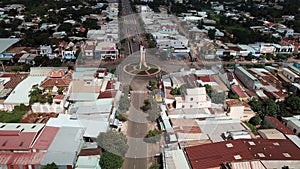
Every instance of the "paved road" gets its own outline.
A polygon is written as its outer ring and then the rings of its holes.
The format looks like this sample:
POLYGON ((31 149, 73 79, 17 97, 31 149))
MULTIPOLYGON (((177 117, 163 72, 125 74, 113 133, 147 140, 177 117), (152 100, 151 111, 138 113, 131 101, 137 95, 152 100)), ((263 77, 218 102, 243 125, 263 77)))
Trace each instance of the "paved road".
POLYGON ((146 134, 148 129, 146 115, 141 111, 140 111, 139 107, 141 107, 143 103, 143 100, 147 98, 147 93, 141 93, 132 93, 131 97, 132 103, 132 104, 129 111, 130 111, 128 120, 127 135, 129 149, 126 155, 125 156, 125 161, 123 165, 123 169, 146 169, 147 167, 147 145, 143 140, 143 139, 146 134))

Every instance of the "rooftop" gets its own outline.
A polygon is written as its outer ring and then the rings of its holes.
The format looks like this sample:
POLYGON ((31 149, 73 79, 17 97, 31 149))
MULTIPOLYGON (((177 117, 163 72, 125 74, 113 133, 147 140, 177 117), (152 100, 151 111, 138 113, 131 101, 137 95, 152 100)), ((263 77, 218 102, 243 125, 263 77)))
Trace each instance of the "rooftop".
POLYGON ((200 121, 198 120, 197 122, 202 132, 203 133, 208 134, 212 142, 220 142, 224 141, 222 135, 224 132, 237 131, 245 130, 244 126, 243 126, 239 120, 206 120, 200 121))
POLYGON ((56 127, 46 126, 43 130, 41 134, 40 134, 35 142, 32 147, 33 149, 42 150, 48 150, 48 149, 50 146, 56 135, 59 130, 59 127, 56 127))
POLYGON ((221 163, 228 162, 235 162, 253 160, 300 160, 300 151, 296 145, 289 140, 274 139, 270 140, 266 139, 241 139, 237 140, 233 140, 222 142, 202 145, 191 147, 185 148, 186 152, 192 168, 205 169, 215 167, 219 167, 221 163))
POLYGON ((270 116, 266 116, 264 120, 268 120, 271 124, 270 125, 278 130, 284 134, 288 134, 292 135, 293 133, 293 132, 280 122, 277 118, 270 116))
POLYGON ((279 131, 275 129, 261 129, 259 130, 258 131, 258 132, 262 138, 267 139, 286 139, 286 137, 279 131))
POLYGON ((190 168, 184 153, 183 150, 178 149, 178 150, 165 151, 164 153, 165 161, 166 168, 173 169, 186 169, 190 168))
POLYGON ((19 41, 21 39, 13 38, 0 38, 0 53, 3 53, 4 52, 10 47, 19 41))
POLYGON ((8 96, 4 102, 4 104, 19 104, 24 103, 22 104, 28 105, 29 103, 29 93, 33 85, 38 84, 39 84, 44 80, 46 76, 28 76, 26 79, 19 83, 9 96, 8 96))
POLYGON ((1 150, 29 150, 39 132, 44 126, 44 124, 31 124, 11 123, 1 123, 0 132, 0 138, 1 150))
POLYGON ((237 66, 239 67, 235 67, 244 73, 246 75, 253 80, 259 80, 247 71, 247 70, 240 66, 237 66))
POLYGON ((79 127, 61 127, 56 135, 56 136, 51 144, 45 157, 42 162, 42 165, 51 164, 54 160, 57 165, 73 165, 82 142, 82 139, 84 131, 83 128, 79 127))

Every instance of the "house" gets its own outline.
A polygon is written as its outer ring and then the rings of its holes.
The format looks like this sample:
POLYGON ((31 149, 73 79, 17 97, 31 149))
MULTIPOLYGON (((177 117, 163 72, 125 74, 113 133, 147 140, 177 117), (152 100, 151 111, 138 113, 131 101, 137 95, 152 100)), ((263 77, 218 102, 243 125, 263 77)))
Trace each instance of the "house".
POLYGON ((281 45, 286 46, 294 46, 293 54, 294 52, 294 54, 298 54, 300 50, 300 44, 294 40, 290 40, 289 38, 285 37, 286 38, 282 38, 281 43, 280 41, 281 45))
POLYGON ((52 54, 52 50, 51 46, 47 45, 41 45, 39 49, 40 53, 40 55, 44 56, 45 54, 46 56, 52 54))
POLYGON ((2 160, 0 165, 5 168, 41 168, 41 166, 44 166, 53 162, 60 168, 65 168, 70 169, 75 166, 75 162, 78 154, 76 153, 80 151, 83 141, 82 136, 84 131, 81 127, 77 128, 73 127, 49 127, 44 124, 33 124, 29 123, 24 124, 20 123, 1 123, 0 133, 2 136, 0 140, 3 143, 1 149, 0 156, 2 160), (69 144, 65 144, 66 141, 69 144))
POLYGON ((288 117, 283 117, 283 124, 288 128, 296 135, 300 136, 300 115, 296 115, 298 116, 288 117))
POLYGON ((185 156, 185 154, 183 150, 181 149, 177 149, 175 150, 166 150, 162 153, 163 159, 163 169, 170 169, 168 168, 177 169, 190 169, 189 163, 188 162, 185 156))
POLYGON ((274 128, 278 130, 282 133, 286 135, 290 135, 295 134, 288 128, 275 117, 269 116, 265 116, 263 123, 265 125, 269 127, 274 128))
POLYGON ((243 118, 244 111, 244 107, 242 103, 238 100, 228 100, 225 105, 225 109, 227 109, 227 114, 230 118, 235 119, 237 119, 242 120, 243 118))
POLYGON ((223 142, 214 143, 185 148, 188 160, 192 168, 202 169, 213 168, 220 168, 225 165, 235 163, 249 162, 253 165, 255 165, 255 167, 248 166, 249 169, 266 168, 281 168, 287 165, 291 168, 297 168, 300 164, 300 150, 294 143, 289 140, 283 139, 240 139, 236 140, 232 140, 223 142), (253 163, 258 163, 259 165, 255 164, 253 163))
POLYGON ((235 74, 238 79, 250 90, 254 90, 259 89, 261 85, 259 80, 250 73, 247 70, 240 66, 237 66, 234 71, 235 74))
MULTIPOLYGON (((240 120, 221 119, 218 119, 208 118, 205 120, 198 120, 196 121, 198 124, 202 133, 207 134, 212 142, 214 143, 218 142, 222 142, 227 139, 224 137, 224 133, 231 132, 243 131, 247 129, 242 125, 242 124, 240 120)), ((246 133, 247 138, 249 137, 246 133)))
POLYGON ((61 69, 59 70, 53 69, 43 81, 41 82, 40 87, 46 90, 47 91, 51 91, 53 95, 56 95, 59 88, 63 88, 64 89, 68 88, 71 81, 71 75, 73 74, 69 74, 66 69, 61 69))
POLYGON ((240 86, 241 85, 233 85, 231 88, 232 92, 238 96, 239 100, 244 101, 245 101, 249 98, 248 97, 245 92, 244 92, 240 86))
POLYGON ((119 57, 119 53, 115 43, 109 42, 100 42, 100 44, 99 42, 95 48, 95 58, 98 59, 109 59, 114 60, 118 58, 119 57))
POLYGON ((259 131, 258 129, 258 134, 264 139, 286 139, 286 138, 283 133, 282 133, 276 129, 260 129, 259 131))
POLYGON ((62 53, 62 59, 65 60, 75 60, 76 59, 75 52, 74 50, 63 50, 62 53))
POLYGON ((181 97, 182 96, 175 97, 175 99, 176 109, 185 108, 206 108, 211 106, 211 101, 207 96, 205 87, 198 87, 196 88, 190 88, 186 89, 186 90, 183 95, 185 96, 181 97))
POLYGON ((294 82, 298 83, 300 80, 300 76, 299 76, 291 70, 288 68, 283 68, 282 70, 282 74, 292 82, 294 82))

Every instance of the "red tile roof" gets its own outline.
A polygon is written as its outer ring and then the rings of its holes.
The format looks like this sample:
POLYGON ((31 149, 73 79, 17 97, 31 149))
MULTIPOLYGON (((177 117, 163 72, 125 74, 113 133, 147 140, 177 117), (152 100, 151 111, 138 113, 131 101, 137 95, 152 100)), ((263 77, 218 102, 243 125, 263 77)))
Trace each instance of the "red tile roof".
POLYGON ((41 164, 46 154, 45 152, 8 152, 0 152, 0 164, 3 165, 37 165, 41 164))
POLYGON ((42 131, 42 133, 41 133, 32 147, 33 149, 42 150, 47 150, 51 144, 56 135, 59 130, 59 128, 58 127, 54 127, 46 126, 42 131))
POLYGON ((56 99, 61 100, 66 96, 62 94, 60 94, 56 95, 53 99, 56 99))
POLYGON ((20 134, 18 135, 9 135, 0 137, 0 142, 1 150, 29 150, 37 134, 36 132, 20 132, 20 134))
POLYGON ((269 122, 271 126, 272 127, 273 127, 281 132, 285 134, 291 134, 289 135, 295 134, 284 125, 276 118, 271 116, 267 116, 263 119, 269 122))
POLYGON ((47 78, 42 82, 40 86, 44 88, 49 87, 55 87, 53 86, 62 87, 68 87, 71 81, 71 79, 65 78, 48 78, 50 77, 47 78))
POLYGON ((296 145, 289 140, 271 139, 273 140, 263 139, 240 139, 238 140, 232 140, 228 141, 189 147, 185 148, 189 162, 194 169, 205 169, 215 167, 219 167, 221 163, 228 162, 234 162, 252 160, 300 160, 300 151, 296 145))
POLYGON ((65 76, 65 71, 63 70, 52 70, 49 75, 51 78, 61 78, 64 74, 65 76))
POLYGON ((200 76, 199 79, 203 82, 212 82, 213 81, 211 77, 209 76, 200 76))
POLYGON ((232 89, 240 98, 244 98, 248 96, 242 91, 242 90, 239 85, 234 85, 233 87, 232 85, 232 89))
POLYGON ((111 90, 113 91, 105 91, 100 93, 98 97, 98 99, 109 98, 114 98, 117 92, 116 90, 111 90))
POLYGON ((9 88, 13 89, 21 82, 25 79, 27 78, 28 74, 22 74, 16 73, 18 74, 14 74, 13 76, 8 75, 10 76, 10 81, 5 84, 4 88, 8 89, 9 88))
POLYGON ((300 44, 292 40, 290 40, 287 38, 283 38, 282 41, 295 46, 295 47, 299 47, 300 45, 300 44))
POLYGON ((114 81, 108 81, 106 88, 106 90, 113 89, 113 84, 116 82, 114 81))
POLYGON ((238 100, 230 100, 226 101, 226 103, 229 107, 238 106, 243 106, 243 104, 238 100))

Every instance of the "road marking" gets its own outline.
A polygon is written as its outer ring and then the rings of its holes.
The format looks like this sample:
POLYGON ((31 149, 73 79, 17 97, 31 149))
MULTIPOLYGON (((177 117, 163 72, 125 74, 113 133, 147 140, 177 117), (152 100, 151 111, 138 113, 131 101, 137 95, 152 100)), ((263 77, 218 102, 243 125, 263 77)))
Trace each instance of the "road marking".
POLYGON ((148 91, 131 91, 131 93, 141 94, 148 93, 148 91))

